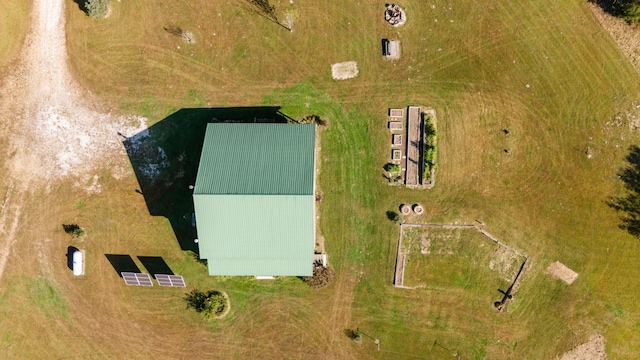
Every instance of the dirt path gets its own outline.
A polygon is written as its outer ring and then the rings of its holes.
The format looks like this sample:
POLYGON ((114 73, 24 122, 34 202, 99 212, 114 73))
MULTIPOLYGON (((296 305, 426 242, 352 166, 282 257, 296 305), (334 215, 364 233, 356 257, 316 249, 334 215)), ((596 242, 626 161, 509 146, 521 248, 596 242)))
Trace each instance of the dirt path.
POLYGON ((0 249, 3 249, 0 253, 0 279, 1 279, 12 247, 15 242, 15 236, 19 221, 22 207, 13 205, 11 199, 13 195, 14 189, 12 185, 10 185, 8 190, 0 207, 0 249))
POLYGON ((113 176, 121 175, 126 169, 126 157, 118 133, 130 135, 147 126, 143 119, 121 117, 99 112, 95 101, 74 82, 68 67, 64 28, 64 0, 35 0, 30 28, 17 66, 9 70, 0 88, 0 139, 8 144, 3 181, 14 184, 11 188, 10 197, 4 200, 0 221, 2 229, 2 239, 0 243, 0 279, 10 253, 22 213, 24 192, 33 192, 37 189, 47 189, 57 181, 71 178, 77 187, 87 184, 98 168, 107 165, 114 169, 113 176))

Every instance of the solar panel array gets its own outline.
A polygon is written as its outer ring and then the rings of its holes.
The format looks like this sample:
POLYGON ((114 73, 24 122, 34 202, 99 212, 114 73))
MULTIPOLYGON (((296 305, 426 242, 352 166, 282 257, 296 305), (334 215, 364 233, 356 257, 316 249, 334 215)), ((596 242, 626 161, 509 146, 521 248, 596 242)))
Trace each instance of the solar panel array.
POLYGON ((152 280, 149 275, 144 273, 122 272, 121 274, 124 280, 127 285, 140 286, 153 286, 152 280))
POLYGON ((155 277, 158 282, 159 286, 178 287, 186 287, 185 281, 184 280, 182 276, 176 275, 156 274, 155 277))

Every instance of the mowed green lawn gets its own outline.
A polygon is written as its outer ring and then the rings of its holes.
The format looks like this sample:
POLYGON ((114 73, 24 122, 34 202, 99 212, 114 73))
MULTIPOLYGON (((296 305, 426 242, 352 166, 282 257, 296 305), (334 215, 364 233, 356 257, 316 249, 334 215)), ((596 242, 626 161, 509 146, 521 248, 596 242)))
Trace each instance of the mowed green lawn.
POLYGON ((498 288, 504 291, 513 283, 524 261, 525 257, 494 242, 474 229, 446 229, 427 227, 404 227, 403 233, 402 247, 406 254, 406 265, 404 271, 404 286, 430 290, 444 291, 451 290, 470 295, 468 299, 472 301, 479 300, 485 304, 491 304, 491 298, 500 297, 492 291, 498 288))
MULTIPOLYGON (((401 28, 391 28, 382 21, 382 2, 273 2, 282 19, 288 11, 295 19, 291 33, 243 8, 239 2, 128 1, 114 2, 111 17, 97 22, 84 16, 71 1, 67 3, 67 41, 70 65, 79 83, 103 100, 107 109, 147 116, 152 124, 183 108, 276 105, 287 115, 297 118, 316 112, 329 122, 322 134, 319 182, 321 193, 319 229, 338 277, 329 288, 314 292, 296 278, 261 283, 247 278, 208 278, 205 268, 179 247, 168 219, 150 215, 132 172, 117 180, 108 168, 101 175, 102 193, 93 195, 69 188, 73 180, 28 195, 27 223, 19 229, 18 255, 33 247, 28 240, 45 236, 53 245, 41 254, 33 251, 35 268, 14 258, 9 262, 0 296, 0 344, 9 358, 36 357, 46 349, 46 357, 89 356, 108 358, 174 358, 182 356, 240 358, 448 358, 452 355, 433 343, 441 344, 466 358, 552 358, 587 340, 595 331, 604 334, 610 358, 634 358, 640 338, 636 257, 640 243, 618 227, 619 218, 605 201, 622 189, 615 172, 623 165, 628 146, 639 141, 623 115, 634 110, 640 91, 640 78, 582 2, 412 1, 404 4, 409 21, 401 28), (419 290, 396 289, 392 286, 399 229, 386 216, 403 202, 424 204, 423 222, 466 223, 482 221, 489 232, 530 256, 531 264, 513 301, 498 315, 489 303, 463 303, 457 291, 430 296, 419 290), (438 116, 439 146, 435 188, 419 191, 387 186, 382 167, 388 161, 390 136, 386 126, 387 108, 411 105, 433 106, 438 116), (182 289, 144 289, 125 287, 103 254, 161 255, 174 272, 185 276, 190 287, 222 289, 230 295, 232 310, 226 319, 207 324, 185 308, 182 289), (87 277, 74 280, 66 266, 66 247, 74 244, 87 250, 87 277), (339 83, 330 79, 330 64, 351 59, 359 62, 360 76, 339 83), (571 287, 545 273, 544 268, 557 259, 581 274, 571 287), (381 59, 381 38, 399 38, 402 44, 402 59, 392 63, 381 59), (76 222, 88 230, 85 242, 76 244, 61 230, 60 223, 76 222), (380 352, 368 337, 360 347, 344 335, 344 330, 357 328, 382 342, 380 352), (195 44, 187 44, 162 28, 175 25, 194 33, 195 44)), ((499 299, 497 288, 482 297, 499 299)))

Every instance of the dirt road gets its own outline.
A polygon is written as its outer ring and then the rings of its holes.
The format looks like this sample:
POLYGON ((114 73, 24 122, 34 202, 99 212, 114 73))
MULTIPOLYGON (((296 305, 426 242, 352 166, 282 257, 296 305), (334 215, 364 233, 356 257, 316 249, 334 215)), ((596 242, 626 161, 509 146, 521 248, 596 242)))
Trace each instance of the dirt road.
MULTIPOLYGON (((30 29, 16 67, 9 70, 0 88, 0 137, 7 145, 2 183, 8 190, 3 200, 0 216, 0 280, 12 248, 22 212, 24 193, 48 187, 56 181, 72 178, 77 186, 86 186, 94 176, 98 166, 111 165, 115 172, 124 171, 126 165, 124 151, 118 133, 132 135, 146 126, 145 120, 112 115, 101 111, 96 101, 75 83, 67 65, 67 54, 65 44, 64 10, 65 2, 61 0, 36 0, 34 3, 30 29)), ((86 190, 96 192, 95 187, 86 190)))

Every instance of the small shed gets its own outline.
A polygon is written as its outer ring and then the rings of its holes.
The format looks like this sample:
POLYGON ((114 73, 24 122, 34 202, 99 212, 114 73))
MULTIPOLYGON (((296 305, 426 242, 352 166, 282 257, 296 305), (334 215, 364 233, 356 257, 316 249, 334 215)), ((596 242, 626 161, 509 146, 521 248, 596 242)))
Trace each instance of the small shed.
POLYGON ((383 49, 383 54, 386 59, 391 59, 391 60, 400 58, 400 42, 397 40, 393 40, 383 39, 382 43, 383 49))

